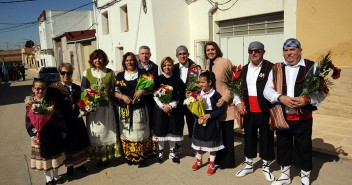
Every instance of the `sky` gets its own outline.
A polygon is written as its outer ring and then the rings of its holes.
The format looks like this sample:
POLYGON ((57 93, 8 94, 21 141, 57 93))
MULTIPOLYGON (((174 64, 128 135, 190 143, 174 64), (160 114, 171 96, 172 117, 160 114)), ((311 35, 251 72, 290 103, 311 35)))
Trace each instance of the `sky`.
MULTIPOLYGON (((92 0, 0 0, 0 50, 15 49, 23 48, 26 41, 31 40, 36 44, 39 44, 39 35, 37 19, 43 10, 71 10, 81 6, 92 2, 92 0), (30 23, 32 22, 36 22, 31 24, 17 24, 20 23, 30 23), (10 2, 12 3, 5 3, 10 2)), ((83 10, 92 10, 92 4, 90 4, 79 9, 83 10)))

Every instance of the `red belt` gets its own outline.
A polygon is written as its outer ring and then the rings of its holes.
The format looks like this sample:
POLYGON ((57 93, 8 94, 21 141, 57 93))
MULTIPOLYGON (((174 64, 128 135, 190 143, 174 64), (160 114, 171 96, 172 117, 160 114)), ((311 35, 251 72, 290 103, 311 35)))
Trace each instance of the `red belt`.
POLYGON ((258 103, 258 99, 257 96, 249 96, 249 102, 250 112, 255 112, 257 113, 262 112, 258 103))
POLYGON ((287 120, 297 121, 300 120, 307 120, 312 119, 312 112, 308 112, 304 114, 296 113, 298 114, 287 114, 287 120))

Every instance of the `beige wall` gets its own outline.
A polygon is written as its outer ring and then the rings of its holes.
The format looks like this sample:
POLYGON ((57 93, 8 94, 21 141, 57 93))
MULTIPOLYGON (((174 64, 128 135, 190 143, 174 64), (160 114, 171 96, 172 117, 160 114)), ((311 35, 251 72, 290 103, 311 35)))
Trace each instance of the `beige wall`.
POLYGON ((319 56, 324 54, 329 50, 333 51, 332 59, 335 65, 342 67, 352 67, 352 14, 351 8, 352 4, 352 0, 341 0, 337 1, 325 0, 298 0, 297 7, 297 37, 301 42, 303 50, 303 56, 312 60, 317 60, 319 56))

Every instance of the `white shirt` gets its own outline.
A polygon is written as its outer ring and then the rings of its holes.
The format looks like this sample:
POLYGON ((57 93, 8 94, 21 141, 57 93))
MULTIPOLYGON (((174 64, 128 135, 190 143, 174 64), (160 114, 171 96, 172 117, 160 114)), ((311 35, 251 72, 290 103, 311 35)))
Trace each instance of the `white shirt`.
MULTIPOLYGON (((305 66, 305 63, 303 58, 301 58, 301 59, 295 66, 285 65, 285 74, 286 80, 287 92, 286 96, 293 97, 294 97, 294 90, 296 81, 300 66, 305 66)), ((272 70, 268 76, 268 80, 265 87, 264 92, 264 97, 273 104, 278 102, 277 99, 278 98, 280 94, 275 91, 274 88, 272 70)), ((312 100, 310 102, 313 106, 317 106, 325 99, 325 95, 321 93, 313 95, 308 97, 312 100)), ((293 109, 288 109, 287 107, 286 112, 286 113, 291 114, 295 114, 297 110, 293 109)), ((316 62, 313 67, 315 71, 317 65, 316 62)), ((287 64, 286 61, 285 64, 287 64)))
POLYGON ((188 72, 189 66, 189 62, 187 61, 188 62, 184 65, 180 63, 179 64, 180 77, 184 83, 186 83, 188 72))
MULTIPOLYGON (((246 76, 246 80, 248 92, 248 96, 257 96, 257 86, 256 84, 258 76, 261 70, 262 65, 262 61, 261 61, 258 66, 254 66, 252 62, 248 65, 248 70, 246 76)), ((231 104, 238 105, 240 102, 241 104, 241 99, 235 94, 234 96, 233 103, 231 104)))
POLYGON ((215 91, 216 90, 212 89, 207 93, 206 93, 203 91, 202 90, 200 94, 204 101, 203 100, 204 104, 204 109, 207 110, 212 110, 212 106, 211 104, 210 97, 212 97, 215 92, 215 91))

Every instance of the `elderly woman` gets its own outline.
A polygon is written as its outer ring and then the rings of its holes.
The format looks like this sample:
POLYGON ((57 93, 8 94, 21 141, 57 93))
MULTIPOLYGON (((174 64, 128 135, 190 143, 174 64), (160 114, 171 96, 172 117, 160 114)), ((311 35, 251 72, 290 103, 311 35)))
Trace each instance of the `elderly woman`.
POLYGON ((154 97, 156 104, 154 111, 153 134, 153 140, 158 143, 158 155, 157 160, 160 164, 163 159, 163 150, 165 141, 168 141, 170 149, 169 158, 175 163, 181 163, 174 150, 176 142, 183 141, 183 134, 184 120, 181 112, 183 103, 185 96, 184 84, 180 77, 172 74, 174 63, 173 59, 169 57, 162 58, 161 64, 162 74, 155 79, 155 84, 154 86, 156 90, 164 85, 168 85, 173 88, 172 93, 171 102, 161 102, 158 97, 154 97))
POLYGON ((218 100, 217 107, 220 107, 225 104, 226 106, 226 110, 224 114, 219 118, 223 137, 223 142, 225 149, 221 150, 217 153, 216 162, 219 166, 220 169, 231 168, 235 167, 234 154, 234 136, 233 131, 234 127, 235 109, 232 105, 231 92, 224 83, 226 71, 227 69, 233 67, 229 59, 222 58, 223 54, 219 47, 216 43, 212 41, 208 41, 205 45, 204 50, 207 59, 206 70, 210 71, 214 73, 216 79, 215 88, 221 95, 221 99, 218 100))
POLYGON ((97 159, 97 167, 102 165, 106 166, 109 164, 109 160, 115 157, 120 157, 120 148, 118 138, 117 125, 113 106, 114 104, 112 93, 112 89, 114 81, 114 73, 111 69, 105 68, 108 63, 108 58, 106 54, 103 50, 99 49, 91 52, 89 59, 89 63, 91 67, 84 71, 81 83, 82 90, 87 89, 93 89, 99 92, 101 98, 105 100, 105 101, 100 102, 98 111, 94 113, 87 115, 86 125, 90 141, 92 146, 90 150, 91 156, 97 159))
POLYGON ((90 144, 84 121, 83 119, 78 117, 79 113, 79 109, 77 103, 80 99, 81 90, 80 86, 72 82, 72 78, 74 67, 69 63, 63 63, 58 67, 60 74, 60 81, 51 84, 49 89, 49 93, 52 93, 59 104, 60 109, 63 114, 65 120, 68 128, 68 133, 64 141, 65 143, 65 151, 66 157, 65 164, 67 167, 67 175, 71 177, 74 173, 74 167, 78 167, 81 172, 86 173, 89 171, 86 169, 84 164, 89 160, 89 148, 90 144))
POLYGON ((149 126, 149 116, 147 107, 145 101, 145 95, 149 93, 145 90, 135 90, 137 85, 138 78, 145 73, 145 71, 137 68, 138 64, 135 56, 132 52, 128 52, 123 55, 122 65, 124 70, 116 75, 115 92, 114 94, 118 105, 120 128, 122 145, 126 160, 127 160, 129 165, 135 164, 139 164, 139 167, 145 167, 147 158, 155 153, 155 144, 153 143, 149 126))

